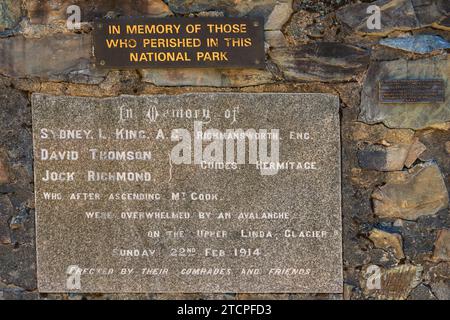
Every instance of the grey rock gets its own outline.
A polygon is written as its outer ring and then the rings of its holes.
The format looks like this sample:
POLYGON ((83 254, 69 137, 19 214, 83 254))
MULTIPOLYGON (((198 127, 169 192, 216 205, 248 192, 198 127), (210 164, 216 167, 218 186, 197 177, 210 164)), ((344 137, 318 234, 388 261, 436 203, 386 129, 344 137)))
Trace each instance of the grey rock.
POLYGON ((436 300, 436 298, 428 287, 423 284, 421 284, 412 290, 408 298, 408 300, 436 300))
POLYGON ((0 300, 39 300, 39 293, 36 291, 32 291, 34 292, 27 291, 21 288, 6 288, 2 289, 0 286, 0 300))
POLYGON ((173 12, 183 14, 214 10, 215 11, 223 11, 227 13, 237 13, 235 5, 233 0, 201 0, 197 1, 181 0, 168 0, 167 2, 170 8, 173 12))
POLYGON ((8 210, 2 210, 0 226, 0 242, 6 243, 19 244, 25 244, 29 245, 33 243, 35 238, 34 227, 33 214, 30 208, 34 206, 33 191, 32 147, 31 126, 31 111, 29 107, 29 102, 26 94, 14 89, 0 87, 0 99, 2 103, 0 106, 0 144, 2 147, 0 150, 6 152, 8 156, 8 163, 10 180, 3 190, 0 187, 0 193, 7 193, 2 200, 8 210), (15 218, 21 221, 20 228, 13 230, 10 227, 15 218), (20 219, 23 217, 28 217, 25 219, 20 219))
POLYGON ((437 125, 450 121, 450 109, 448 106, 450 99, 450 59, 445 56, 426 59, 412 60, 400 60, 377 62, 372 62, 368 70, 361 95, 361 102, 359 119, 364 122, 371 124, 382 122, 387 126, 391 128, 404 128, 419 129, 437 125), (432 103, 380 103, 378 94, 379 82, 383 80, 399 80, 402 79, 440 79, 444 81, 445 86, 445 101, 432 103))
POLYGON ((439 211, 436 215, 421 216, 415 221, 402 220, 402 224, 399 228, 399 232, 401 232, 403 237, 403 246, 405 254, 412 263, 421 264, 429 263, 437 235, 437 230, 444 228, 448 225, 450 221, 447 210, 444 209, 439 211))
POLYGON ((109 71, 108 69, 102 69, 96 68, 90 64, 85 67, 82 65, 81 69, 68 72, 66 76, 61 75, 61 78, 68 81, 68 82, 82 84, 99 84, 103 82, 107 78, 109 71))
POLYGON ((245 1, 237 0, 239 1, 231 0, 201 0, 197 1, 183 0, 168 0, 168 5, 173 12, 183 14, 200 12, 205 11, 219 11, 223 12, 228 16, 242 16, 246 15, 255 16, 263 16, 266 20, 278 2, 275 0, 259 0, 245 1))
POLYGON ((392 250, 388 250, 380 248, 375 247, 371 247, 369 254, 370 256, 370 264, 373 264, 383 268, 392 268, 398 266, 399 260, 400 259, 396 258, 392 250))
POLYGON ((424 130, 417 133, 417 137, 427 148, 419 157, 421 161, 436 161, 440 168, 444 176, 450 176, 450 156, 446 151, 444 146, 444 142, 450 140, 450 130, 441 130, 437 129, 435 130, 424 130))
POLYGON ((343 107, 356 108, 360 105, 360 98, 361 86, 359 83, 355 82, 352 82, 348 83, 336 84, 335 87, 336 89, 339 93, 340 98, 343 103, 343 107))
POLYGON ((348 265, 349 264, 356 265, 362 265, 369 262, 370 260, 369 252, 366 251, 368 250, 361 250, 361 244, 356 241, 352 239, 345 239, 344 244, 344 251, 343 253, 344 257, 344 261, 346 261, 348 265))
POLYGON ((354 32, 362 34, 377 35, 385 35, 395 30, 407 30, 419 28, 420 24, 415 15, 413 6, 410 0, 381 0, 370 3, 362 3, 352 4, 342 8, 335 13, 338 20, 349 28, 349 32, 354 32), (367 20, 371 15, 367 13, 367 8, 371 5, 377 5, 381 10, 382 23, 380 30, 374 29, 369 29, 367 25, 367 20))
POLYGON ((436 214, 439 210, 447 208, 449 203, 449 195, 442 175, 437 165, 433 163, 418 164, 408 172, 402 172, 392 177, 385 185, 378 188, 373 192, 372 196, 374 208, 374 213, 381 218, 399 218, 409 220, 415 220, 422 216, 436 214))
POLYGON ((6 29, 10 29, 16 26, 20 20, 22 12, 21 5, 20 1, 14 0, 0 0, 0 33, 6 29))
POLYGON ((9 226, 9 221, 13 215, 14 213, 14 209, 12 204, 8 196, 6 195, 0 194, 0 245, 5 244, 11 244, 11 238, 9 226))
POLYGON ((336 14, 338 20, 349 28, 349 32, 353 32, 370 35, 386 35, 396 30, 400 30, 404 31, 421 28, 427 26, 444 18, 450 10, 448 0, 379 0, 371 3, 361 3, 351 4, 338 10, 336 14), (371 5, 375 5, 379 7, 381 11, 381 29, 369 29, 367 25, 367 20, 370 16, 367 12, 367 8, 371 5))
MULTIPOLYGON (((31 112, 27 95, 21 91, 10 88, 5 88, 0 86, 0 116, 0 143, 3 152, 7 153, 8 159, 9 172, 13 181, 21 185, 20 181, 15 181, 16 167, 21 166, 31 170, 29 172, 31 175, 32 155, 32 144, 31 133, 29 129, 31 126, 31 112)), ((29 184, 28 180, 22 183, 29 184)))
POLYGON ((295 81, 299 80, 310 81, 317 81, 330 82, 347 81, 355 79, 361 73, 365 70, 369 62, 369 56, 366 50, 351 45, 340 43, 320 42, 302 45, 297 48, 278 48, 274 49, 269 52, 270 57, 283 73, 286 79, 295 81))
POLYGON ((293 7, 295 11, 305 10, 311 12, 319 13, 323 15, 332 12, 345 5, 354 2, 354 0, 327 0, 323 1, 298 0, 294 0, 293 7))
POLYGON ((450 282, 447 278, 447 280, 440 281, 438 282, 434 282, 430 284, 432 291, 437 298, 437 299, 442 300, 450 300, 450 282))
POLYGON ((24 228, 24 224, 27 219, 29 218, 28 215, 28 214, 25 208, 22 208, 17 215, 13 216, 11 220, 10 225, 11 230, 20 229, 20 228, 24 228))
POLYGON ((441 37, 432 35, 416 35, 411 37, 391 38, 381 39, 380 44, 393 48, 399 49, 411 52, 422 54, 430 53, 434 51, 450 48, 450 43, 441 37))
POLYGON ((65 21, 68 16, 66 11, 68 6, 75 4, 80 7, 82 14, 82 22, 94 21, 92 19, 103 17, 112 12, 118 15, 129 16, 137 16, 164 17, 172 14, 167 5, 161 0, 142 0, 138 1, 130 0, 79 0, 75 1, 69 0, 48 0, 44 1, 38 0, 26 0, 25 5, 31 23, 36 24, 50 24, 59 21, 65 21))
POLYGON ((358 151, 357 155, 360 167, 366 169, 382 171, 395 171, 402 170, 404 166, 410 168, 420 155, 426 150, 426 146, 421 143, 418 139, 414 139, 411 144, 392 144, 382 145, 384 144, 368 145, 358 151))
MULTIPOLYGON (((88 71, 91 67, 91 39, 90 35, 82 34, 54 34, 40 38, 27 38, 20 36, 8 38, 0 39, 0 73, 14 77, 38 77, 43 79, 58 80, 67 80, 82 75, 88 78, 95 78, 89 81, 96 82, 96 71, 88 71)), ((99 78, 103 79, 102 73, 99 78)))
POLYGON ((168 0, 168 5, 173 12, 182 14, 197 13, 201 13, 207 11, 223 12, 225 16, 235 16, 240 17, 244 16, 253 17, 263 17, 265 21, 265 30, 279 30, 289 18, 293 11, 292 8, 292 0, 253 0, 249 1, 237 0, 201 0, 197 1, 181 0, 168 0))
POLYGON ((292 0, 280 0, 282 1, 277 1, 272 11, 268 17, 266 21, 264 26, 265 30, 280 30, 283 26, 289 19, 293 12, 292 5, 292 0))
POLYGON ((363 149, 358 151, 358 158, 359 164, 362 168, 366 169, 382 171, 392 171, 401 170, 404 166, 405 161, 408 154, 409 146, 407 145, 394 145, 390 146, 376 145, 368 145, 363 149))
POLYGON ((450 14, 450 2, 447 0, 411 0, 412 6, 413 4, 415 14, 421 26, 424 27, 433 24, 433 23, 442 21, 447 16, 450 14))
POLYGON ((408 168, 411 168, 414 162, 426 151, 427 147, 416 137, 413 141, 409 148, 407 157, 406 157, 404 165, 408 168))
POLYGON ((289 43, 293 46, 299 46, 304 44, 310 41, 309 35, 308 28, 315 26, 314 22, 318 15, 305 11, 301 11, 293 14, 284 29, 283 32, 288 40, 289 43))
POLYGON ((272 48, 281 47, 285 47, 288 45, 285 37, 283 33, 279 30, 276 30, 272 31, 266 31, 265 34, 265 40, 269 45, 272 48))
POLYGON ((13 285, 26 290, 36 290, 36 255, 34 246, 30 245, 21 245, 17 246, 9 245, 0 245, 0 265, 2 266, 0 269, 0 281, 9 284, 13 285))

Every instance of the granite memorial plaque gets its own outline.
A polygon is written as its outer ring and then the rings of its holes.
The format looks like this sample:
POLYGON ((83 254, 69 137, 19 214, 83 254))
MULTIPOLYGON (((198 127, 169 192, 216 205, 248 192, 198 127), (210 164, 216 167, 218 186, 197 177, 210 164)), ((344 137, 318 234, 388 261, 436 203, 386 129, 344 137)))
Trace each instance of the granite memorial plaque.
POLYGON ((139 96, 123 96, 101 99, 33 94, 32 101, 35 172, 38 288, 40 292, 170 292, 342 293, 342 262, 340 184, 340 133, 337 97, 325 94, 239 93, 206 93, 200 94, 139 96))

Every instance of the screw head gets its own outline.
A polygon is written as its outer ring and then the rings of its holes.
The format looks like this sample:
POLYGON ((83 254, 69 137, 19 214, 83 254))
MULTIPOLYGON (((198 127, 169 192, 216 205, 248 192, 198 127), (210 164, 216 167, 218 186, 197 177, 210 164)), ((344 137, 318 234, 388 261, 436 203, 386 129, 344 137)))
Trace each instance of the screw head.
POLYGON ((97 25, 98 29, 100 29, 104 26, 100 23, 97 25))
POLYGON ((259 21, 254 21, 253 25, 254 27, 258 27, 259 25, 259 21))
POLYGON ((101 61, 99 62, 101 66, 103 66, 107 63, 103 60, 99 60, 101 61))

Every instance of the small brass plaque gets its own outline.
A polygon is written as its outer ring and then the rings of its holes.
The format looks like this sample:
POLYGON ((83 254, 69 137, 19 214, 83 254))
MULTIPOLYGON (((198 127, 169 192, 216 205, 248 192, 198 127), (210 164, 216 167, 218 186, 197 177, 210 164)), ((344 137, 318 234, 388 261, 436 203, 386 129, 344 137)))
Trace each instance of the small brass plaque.
POLYGON ((423 103, 444 102, 445 98, 445 88, 443 80, 431 80, 384 80, 379 82, 379 98, 381 103, 423 103))

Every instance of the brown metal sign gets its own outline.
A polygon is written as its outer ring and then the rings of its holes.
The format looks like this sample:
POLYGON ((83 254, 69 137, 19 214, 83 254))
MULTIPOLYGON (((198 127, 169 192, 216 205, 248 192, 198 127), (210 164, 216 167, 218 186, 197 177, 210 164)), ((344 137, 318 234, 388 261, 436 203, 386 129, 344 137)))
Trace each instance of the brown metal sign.
POLYGON ((442 80, 426 79, 428 80, 388 80, 380 81, 379 86, 379 100, 383 103, 423 103, 444 102, 445 98, 445 90, 444 81, 442 80))
POLYGON ((193 18, 180 18, 176 17, 162 18, 151 18, 139 17, 137 18, 97 19, 94 24, 94 53, 97 66, 107 68, 132 68, 203 67, 226 68, 230 67, 263 68, 265 56, 264 47, 264 34, 263 30, 264 20, 260 18, 197 17, 193 18))

